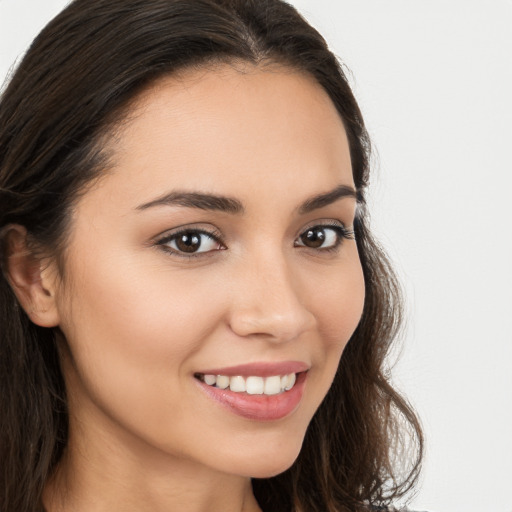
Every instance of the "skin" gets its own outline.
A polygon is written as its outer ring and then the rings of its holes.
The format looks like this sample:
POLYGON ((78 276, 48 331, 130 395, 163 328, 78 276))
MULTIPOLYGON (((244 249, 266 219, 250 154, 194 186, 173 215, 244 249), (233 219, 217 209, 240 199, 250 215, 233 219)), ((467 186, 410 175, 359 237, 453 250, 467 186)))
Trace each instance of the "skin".
POLYGON ((249 477, 267 477, 286 470, 297 457, 308 424, 328 390, 344 348, 360 319, 364 300, 364 282, 355 240, 335 237, 338 247, 314 248, 301 245, 301 235, 308 227, 336 223, 352 228, 356 207, 355 199, 347 196, 304 214, 298 207, 311 197, 331 191, 342 185, 354 188, 348 143, 341 119, 327 95, 314 79, 278 66, 259 67, 218 65, 214 68, 190 71, 160 81, 140 96, 112 145, 114 168, 78 199, 73 213, 71 233, 65 253, 65 279, 50 261, 40 277, 47 306, 35 309, 39 324, 58 325, 61 335, 62 365, 68 391, 70 418, 70 443, 56 475, 44 492, 48 511, 215 511, 232 512, 260 510, 252 494, 249 477), (241 417, 215 402, 200 387, 193 374, 204 369, 256 362, 290 361, 303 361, 310 367, 300 406, 283 419, 262 422, 241 417), (227 196, 243 204, 244 213, 205 210, 177 205, 140 206, 178 189, 227 196), (181 225, 214 232, 219 241, 204 240, 204 251, 189 259, 158 242, 181 225))

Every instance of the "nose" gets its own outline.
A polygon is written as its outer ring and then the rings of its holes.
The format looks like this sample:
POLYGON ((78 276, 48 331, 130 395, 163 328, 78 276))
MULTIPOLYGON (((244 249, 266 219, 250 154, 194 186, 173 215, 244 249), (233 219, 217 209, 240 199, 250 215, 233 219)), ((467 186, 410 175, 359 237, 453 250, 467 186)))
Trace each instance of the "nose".
POLYGON ((229 321, 230 326, 233 332, 242 337, 255 337, 264 338, 274 342, 284 342, 293 340, 314 327, 316 323, 315 315, 307 306, 306 301, 307 295, 306 288, 284 257, 273 257, 268 254, 261 258, 253 258, 241 264, 242 268, 237 271, 238 279, 234 279, 237 290, 233 297, 229 321))

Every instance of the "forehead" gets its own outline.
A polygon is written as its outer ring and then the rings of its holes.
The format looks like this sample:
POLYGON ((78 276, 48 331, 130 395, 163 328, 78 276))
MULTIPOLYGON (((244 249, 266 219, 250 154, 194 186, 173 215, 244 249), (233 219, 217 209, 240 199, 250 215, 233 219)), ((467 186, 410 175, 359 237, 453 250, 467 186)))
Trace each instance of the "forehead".
POLYGON ((311 76, 279 65, 264 66, 219 64, 213 67, 189 70, 161 79, 139 96, 128 111, 127 117, 110 148, 114 161, 113 171, 105 181, 114 180, 119 196, 139 204, 173 188, 200 190, 249 199, 263 181, 276 190, 301 197, 331 189, 341 184, 353 185, 349 148, 342 120, 326 92, 311 76))

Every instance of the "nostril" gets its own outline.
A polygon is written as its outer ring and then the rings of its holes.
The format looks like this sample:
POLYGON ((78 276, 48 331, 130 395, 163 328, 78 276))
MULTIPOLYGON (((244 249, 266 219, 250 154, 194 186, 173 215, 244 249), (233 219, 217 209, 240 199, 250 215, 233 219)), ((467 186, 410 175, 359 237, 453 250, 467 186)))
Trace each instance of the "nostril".
POLYGON ((230 326, 233 332, 239 336, 265 338, 280 342, 290 341, 296 338, 306 331, 311 330, 315 323, 315 319, 313 314, 305 309, 291 311, 285 314, 270 310, 266 311, 258 310, 240 309, 233 312, 230 319, 230 326))

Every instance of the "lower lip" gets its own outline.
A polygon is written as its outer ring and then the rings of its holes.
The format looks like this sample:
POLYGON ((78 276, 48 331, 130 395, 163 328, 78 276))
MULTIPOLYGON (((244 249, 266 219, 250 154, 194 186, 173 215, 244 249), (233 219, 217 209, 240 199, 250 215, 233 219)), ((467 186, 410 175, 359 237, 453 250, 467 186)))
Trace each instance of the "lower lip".
POLYGON ((297 375, 297 379, 292 389, 275 395, 252 395, 245 393, 237 393, 227 389, 222 389, 208 385, 197 379, 198 383, 208 396, 238 415, 248 419, 260 421, 269 421, 281 419, 291 414, 298 406, 302 398, 305 387, 307 372, 302 372, 297 375))

